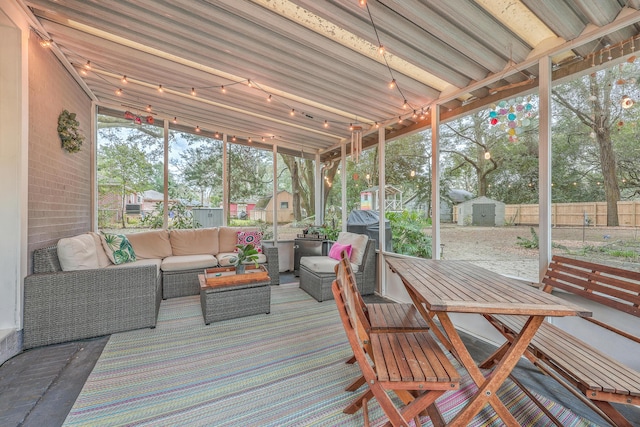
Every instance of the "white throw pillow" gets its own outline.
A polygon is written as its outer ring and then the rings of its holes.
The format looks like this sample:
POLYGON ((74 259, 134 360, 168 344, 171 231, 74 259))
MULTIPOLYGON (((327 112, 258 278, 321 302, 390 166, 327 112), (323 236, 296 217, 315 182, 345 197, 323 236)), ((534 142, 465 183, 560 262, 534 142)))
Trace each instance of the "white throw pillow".
POLYGON ((103 268, 113 265, 106 253, 102 245, 101 237, 99 233, 93 232, 89 232, 86 234, 92 235, 96 249, 98 261, 98 267, 103 268))
POLYGON ((338 237, 337 242, 344 245, 351 245, 352 249, 350 260, 352 264, 355 264, 359 266, 362 264, 367 243, 368 243, 369 237, 365 235, 348 232, 340 232, 338 237))
POLYGON ((61 267, 63 271, 69 271, 91 269, 95 269, 99 268, 99 261, 93 236, 89 234, 84 234, 73 237, 60 239, 57 245, 57 252, 61 267))

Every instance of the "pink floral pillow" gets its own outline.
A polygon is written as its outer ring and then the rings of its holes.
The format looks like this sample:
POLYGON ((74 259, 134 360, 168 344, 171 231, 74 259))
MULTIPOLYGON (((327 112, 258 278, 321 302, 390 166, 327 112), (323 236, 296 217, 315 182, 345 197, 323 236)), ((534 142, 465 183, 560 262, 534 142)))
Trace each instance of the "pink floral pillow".
POLYGON ((261 244, 262 234, 260 231, 237 231, 237 244, 242 245, 253 244, 258 253, 262 253, 262 248, 261 244))
POLYGON ((352 246, 350 245, 345 245, 338 243, 334 243, 331 248, 329 253, 329 257, 338 260, 340 260, 342 251, 346 251, 347 255, 347 258, 350 259, 352 250, 352 246))

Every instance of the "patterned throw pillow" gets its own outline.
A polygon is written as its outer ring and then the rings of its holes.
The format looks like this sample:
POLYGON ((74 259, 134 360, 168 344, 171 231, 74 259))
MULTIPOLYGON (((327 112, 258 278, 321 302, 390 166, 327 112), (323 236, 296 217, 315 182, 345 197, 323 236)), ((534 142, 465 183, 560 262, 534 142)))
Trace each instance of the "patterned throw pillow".
POLYGON ((262 234, 260 231, 237 231, 237 244, 242 245, 253 244, 258 253, 262 253, 262 248, 261 244, 262 234))
POLYGON ((125 235, 118 234, 102 233, 102 244, 109 259, 115 264, 122 264, 136 261, 136 255, 129 241, 125 235))

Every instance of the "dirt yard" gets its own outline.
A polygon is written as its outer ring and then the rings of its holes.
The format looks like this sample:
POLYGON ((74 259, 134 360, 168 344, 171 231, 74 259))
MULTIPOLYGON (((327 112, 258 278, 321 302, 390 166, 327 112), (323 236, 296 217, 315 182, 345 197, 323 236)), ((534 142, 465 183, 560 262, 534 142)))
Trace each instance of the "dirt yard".
MULTIPOLYGON (((441 227, 441 240, 444 245, 442 254, 444 259, 467 260, 502 274, 515 276, 537 281, 538 273, 538 249, 526 249, 518 245, 518 237, 533 240, 529 226, 486 227, 460 226, 445 223, 441 227)), ((553 252, 611 265, 640 270, 640 229, 619 227, 615 228, 589 227, 591 228, 552 228, 553 252), (631 256, 612 256, 615 251, 620 255, 623 250, 625 254, 636 254, 631 256), (591 249, 585 251, 585 246, 591 249)), ((538 232, 537 227, 533 229, 538 232)))

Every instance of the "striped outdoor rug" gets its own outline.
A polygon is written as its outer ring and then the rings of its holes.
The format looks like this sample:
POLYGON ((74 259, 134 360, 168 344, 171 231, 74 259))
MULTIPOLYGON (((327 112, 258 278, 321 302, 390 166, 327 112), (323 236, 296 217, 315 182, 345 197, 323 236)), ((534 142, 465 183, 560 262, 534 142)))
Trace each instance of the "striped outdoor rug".
MULTIPOLYGON (((349 416, 341 411, 356 395, 342 390, 359 375, 359 367, 343 363, 351 354, 333 301, 318 303, 297 287, 274 286, 272 290, 272 310, 270 315, 259 315, 204 325, 198 296, 163 300, 157 328, 113 334, 65 422, 65 426, 110 426, 133 425, 160 426, 362 426, 362 412, 349 416)), ((518 388, 509 382, 501 391, 501 398, 523 426, 552 425, 518 388)), ((474 388, 468 377, 464 387, 441 397, 438 406, 447 420, 451 419, 474 388)), ((545 400, 547 407, 567 426, 592 426, 558 404, 545 400)), ((492 410, 486 408, 473 421, 476 426, 499 425, 492 410)), ((375 402, 370 402, 372 425, 382 424, 386 419, 375 402)), ((425 425, 432 425, 425 417, 425 425)))

